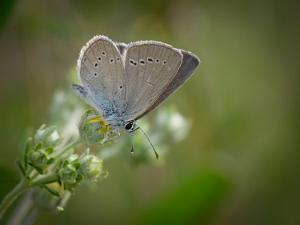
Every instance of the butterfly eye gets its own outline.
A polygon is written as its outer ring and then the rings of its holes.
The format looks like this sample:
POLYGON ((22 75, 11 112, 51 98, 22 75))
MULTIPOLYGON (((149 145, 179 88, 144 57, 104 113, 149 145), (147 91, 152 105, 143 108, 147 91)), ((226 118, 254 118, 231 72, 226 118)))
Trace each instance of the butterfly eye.
POLYGON ((125 129, 127 130, 131 130, 133 127, 133 122, 132 121, 130 122, 125 125, 125 129))

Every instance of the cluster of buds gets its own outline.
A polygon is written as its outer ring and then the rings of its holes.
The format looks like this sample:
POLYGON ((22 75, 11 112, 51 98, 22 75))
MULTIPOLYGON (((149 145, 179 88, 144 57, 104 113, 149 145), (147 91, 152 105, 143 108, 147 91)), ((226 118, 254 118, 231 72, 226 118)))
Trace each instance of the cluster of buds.
POLYGON ((34 138, 30 137, 27 142, 24 153, 23 160, 18 162, 18 164, 24 176, 29 177, 33 170, 34 170, 40 174, 45 174, 50 165, 55 161, 53 156, 54 152, 54 149, 58 146, 61 141, 61 139, 57 131, 54 126, 48 127, 46 125, 42 125, 35 133, 34 138))
POLYGON ((103 161, 96 156, 88 153, 88 151, 80 156, 73 154, 63 161, 56 172, 58 179, 59 184, 66 190, 73 191, 76 186, 83 180, 87 180, 95 182, 100 176, 104 177, 107 173, 103 169, 103 161))
POLYGON ((51 156, 51 155, 53 152, 54 151, 52 147, 49 147, 43 148, 42 144, 39 144, 29 151, 27 156, 28 164, 29 165, 36 169, 40 174, 44 174, 47 168, 54 160, 51 156))
MULTIPOLYGON (((189 128, 189 124, 177 111, 172 108, 166 108, 159 110, 151 122, 153 130, 149 129, 150 125, 149 121, 142 119, 139 124, 141 129, 137 129, 129 135, 122 135, 118 144, 107 146, 102 145, 107 142, 113 141, 120 136, 119 130, 112 127, 101 117, 95 109, 91 109, 83 113, 85 107, 71 91, 64 92, 60 91, 55 94, 54 101, 50 111, 51 121, 55 121, 58 127, 42 125, 32 137, 28 138, 27 144, 23 153, 23 157, 18 161, 18 165, 23 175, 23 177, 16 189, 19 193, 27 188, 38 187, 31 190, 32 195, 32 199, 37 205, 62 211, 72 193, 82 182, 87 181, 94 182, 107 176, 107 172, 103 170, 103 162, 101 158, 106 159, 120 153, 128 157, 130 151, 134 164, 143 163, 162 163, 164 154, 167 152, 171 145, 181 140, 187 135, 189 128), (86 146, 94 145, 101 144, 101 151, 97 153, 100 157, 89 153, 89 148, 85 150, 86 146), (156 146, 160 156, 160 160, 156 159, 151 148, 155 151, 156 146), (76 128, 79 123, 79 130, 76 128)), ((14 196, 9 194, 2 205, 6 208, 14 201, 14 196)))
MULTIPOLYGON (((58 202, 66 202, 66 197, 78 187, 78 185, 85 181, 95 182, 100 178, 106 177, 107 173, 103 168, 103 162, 101 158, 107 158, 119 153, 123 153, 127 158, 131 149, 133 154, 132 161, 134 164, 143 163, 162 163, 164 155, 169 147, 164 143, 168 142, 168 145, 179 141, 186 136, 189 127, 188 123, 177 111, 172 108, 165 108, 160 110, 155 116, 151 122, 154 128, 150 133, 150 125, 148 121, 142 119, 139 125, 149 135, 149 139, 157 149, 160 155, 160 160, 156 160, 155 156, 151 150, 151 146, 147 140, 146 133, 137 131, 132 135, 122 135, 118 144, 105 146, 101 144, 117 139, 116 138, 121 136, 118 130, 113 128, 93 109, 87 110, 82 116, 82 109, 74 110, 79 112, 71 118, 75 118, 77 122, 72 121, 72 124, 79 124, 79 135, 70 135, 66 128, 70 128, 68 121, 61 118, 60 130, 63 137, 61 136, 56 127, 43 125, 37 130, 33 137, 29 138, 24 153, 23 160, 19 161, 18 164, 29 187, 32 186, 37 186, 48 191, 49 193, 58 197, 58 202), (102 147, 102 151, 97 153, 99 155, 90 154, 89 149, 84 150, 85 145, 89 146, 99 143, 102 147)), ((67 112, 61 111, 67 105, 65 101, 71 97, 59 95, 58 101, 56 109, 52 113, 56 115, 70 115, 69 111, 67 112)))
POLYGON ((46 125, 42 125, 35 134, 33 138, 29 138, 24 153, 23 161, 19 161, 18 164, 29 186, 38 186, 44 188, 56 196, 62 196, 65 191, 72 191, 83 181, 90 181, 95 182, 99 177, 103 177, 106 173, 103 169, 103 161, 96 156, 89 153, 89 148, 83 153, 81 155, 74 153, 74 146, 65 144, 54 126, 48 127, 46 125))
MULTIPOLYGON (((119 130, 112 127, 101 117, 95 109, 91 109, 83 113, 85 109, 86 105, 75 96, 70 88, 66 91, 59 91, 55 93, 54 100, 50 112, 50 121, 55 123, 58 127, 42 125, 33 136, 28 139, 26 147, 23 153, 23 157, 18 161, 18 165, 23 175, 20 185, 22 190, 32 187, 40 187, 32 189, 32 199, 40 206, 62 210, 70 197, 72 192, 84 181, 94 182, 107 176, 107 172, 103 170, 103 163, 102 159, 107 159, 117 154, 123 154, 127 159, 130 154, 133 160, 129 161, 135 164, 144 163, 156 164, 163 162, 164 156, 172 144, 176 143, 182 139, 187 135, 189 128, 189 124, 177 111, 172 108, 165 107, 160 109, 155 115, 150 122, 141 118, 139 125, 142 129, 138 129, 128 135, 120 135, 119 130), (101 146, 101 150, 91 155, 85 146, 96 147, 101 146), (113 145, 101 145, 107 142, 113 141, 120 137, 119 142, 113 145), (155 147, 160 156, 158 161, 151 148, 155 151, 155 147), (150 123, 152 130, 150 130, 150 123)), ((73 69, 70 73, 70 79, 77 77, 73 69)), ((73 84, 78 82, 72 79, 73 84)))

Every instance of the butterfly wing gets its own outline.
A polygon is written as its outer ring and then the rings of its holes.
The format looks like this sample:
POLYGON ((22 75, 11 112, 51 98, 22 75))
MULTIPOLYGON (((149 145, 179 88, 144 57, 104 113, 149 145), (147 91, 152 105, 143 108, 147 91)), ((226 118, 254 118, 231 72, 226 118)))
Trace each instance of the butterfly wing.
POLYGON ((137 120, 155 108, 188 79, 198 65, 200 61, 197 56, 189 52, 182 50, 173 48, 172 46, 160 42, 148 41, 142 41, 129 44, 126 51, 125 61, 126 77, 125 83, 127 88, 127 94, 126 98, 128 105, 125 116, 126 120, 137 120))
POLYGON ((123 61, 118 47, 108 38, 104 36, 95 36, 81 50, 77 65, 78 74, 83 85, 89 93, 89 103, 93 102, 96 107, 103 115, 121 112, 125 106, 125 96, 126 88, 124 84, 125 72, 123 61))
POLYGON ((136 120, 141 115, 145 113, 159 98, 161 94, 165 91, 168 86, 175 77, 181 65, 183 56, 181 52, 171 46, 164 43, 152 41, 140 41, 138 42, 134 42, 129 44, 126 51, 125 62, 126 77, 125 79, 127 108, 126 109, 126 115, 124 115, 124 121, 136 120))
POLYGON ((136 119, 140 118, 154 109, 162 102, 171 94, 181 86, 186 80, 190 78, 192 74, 200 62, 199 58, 195 55, 193 53, 182 50, 180 50, 183 56, 182 61, 182 63, 176 75, 173 79, 168 85, 167 87, 155 102, 145 111, 142 114, 138 115, 136 119))

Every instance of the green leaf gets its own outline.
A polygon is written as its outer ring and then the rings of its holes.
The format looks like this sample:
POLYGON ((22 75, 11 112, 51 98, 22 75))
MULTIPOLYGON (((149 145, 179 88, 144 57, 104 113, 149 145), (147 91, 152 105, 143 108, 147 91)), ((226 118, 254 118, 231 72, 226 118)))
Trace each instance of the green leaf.
POLYGON ((61 197, 59 192, 58 192, 55 190, 51 188, 46 185, 42 186, 44 188, 51 194, 57 196, 57 197, 61 197))
POLYGON ((42 143, 41 142, 37 144, 35 148, 36 151, 42 148, 42 143))
POLYGON ((25 169, 22 164, 20 160, 17 160, 16 162, 23 176, 26 177, 26 174, 25 169))
POLYGON ((48 158, 47 165, 53 164, 52 163, 54 162, 54 158, 50 158, 49 160, 48 158))
POLYGON ((28 165, 28 153, 31 149, 32 143, 32 139, 33 138, 29 137, 26 144, 24 151, 24 160, 23 158, 24 162, 24 170, 27 171, 28 165))
POLYGON ((47 147, 45 150, 46 153, 49 154, 53 153, 54 150, 53 147, 47 147))
POLYGON ((79 169, 80 165, 80 163, 81 162, 77 161, 73 163, 72 163, 75 169, 79 169))
POLYGON ((76 179, 78 181, 76 182, 81 182, 84 178, 84 176, 80 174, 79 174, 76 179))
POLYGON ((62 167, 66 167, 69 163, 66 159, 64 162, 63 160, 62 167))
POLYGON ((44 172, 41 168, 37 167, 31 163, 29 162, 28 164, 36 170, 39 174, 43 174, 43 172, 44 172))

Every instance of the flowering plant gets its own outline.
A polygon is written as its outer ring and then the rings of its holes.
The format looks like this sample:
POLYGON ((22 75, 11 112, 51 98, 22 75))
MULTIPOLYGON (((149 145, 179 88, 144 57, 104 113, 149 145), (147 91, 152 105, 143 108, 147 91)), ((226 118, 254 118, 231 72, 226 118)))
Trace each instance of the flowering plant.
MULTIPOLYGON (((31 201, 31 207, 42 207, 58 211, 63 211, 65 206, 72 194, 80 184, 95 182, 103 179, 107 177, 108 173, 103 167, 103 162, 116 155, 122 153, 129 154, 130 146, 134 146, 134 153, 131 158, 131 162, 135 164, 144 163, 160 165, 164 162, 164 156, 169 150, 171 145, 183 139, 187 134, 189 127, 189 123, 172 107, 160 109, 152 118, 153 129, 151 133, 149 120, 142 119, 139 124, 148 134, 154 145, 159 146, 158 150, 161 158, 157 161, 152 151, 148 151, 150 147, 143 133, 137 132, 131 135, 128 134, 120 135, 114 132, 112 128, 100 117, 94 109, 87 109, 86 105, 72 93, 71 88, 62 91, 58 91, 54 94, 53 103, 50 109, 50 123, 53 125, 43 125, 33 134, 28 138, 20 158, 17 163, 22 175, 19 184, 5 196, 0 205, 0 220, 11 205, 20 195, 24 194, 24 198, 20 201, 31 201)), ((17 216, 25 221, 28 216, 29 210, 22 210, 23 214, 17 216)), ((20 210, 16 210, 14 214, 20 214, 20 210)))

